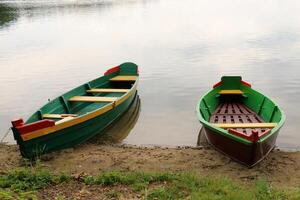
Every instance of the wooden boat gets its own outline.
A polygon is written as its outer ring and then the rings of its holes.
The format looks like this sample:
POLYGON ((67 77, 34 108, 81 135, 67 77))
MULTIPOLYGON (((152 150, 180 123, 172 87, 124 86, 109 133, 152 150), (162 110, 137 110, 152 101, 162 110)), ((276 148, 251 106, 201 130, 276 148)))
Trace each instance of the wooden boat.
POLYGON ((23 119, 17 119, 12 121, 12 128, 15 140, 19 146, 22 156, 29 158, 34 158, 46 153, 75 146, 87 140, 97 134, 102 130, 109 125, 123 113, 125 112, 135 98, 137 92, 138 74, 138 66, 133 63, 125 63, 110 69, 101 77, 84 84, 64 94, 49 102, 30 116, 28 120, 24 123, 23 119))
POLYGON ((242 80, 241 76, 223 76, 220 82, 214 85, 212 89, 201 98, 197 106, 197 113, 199 120, 203 125, 207 141, 218 150, 235 160, 249 167, 253 166, 265 158, 274 147, 278 133, 285 120, 285 116, 279 106, 266 96, 252 89, 250 84, 242 80))

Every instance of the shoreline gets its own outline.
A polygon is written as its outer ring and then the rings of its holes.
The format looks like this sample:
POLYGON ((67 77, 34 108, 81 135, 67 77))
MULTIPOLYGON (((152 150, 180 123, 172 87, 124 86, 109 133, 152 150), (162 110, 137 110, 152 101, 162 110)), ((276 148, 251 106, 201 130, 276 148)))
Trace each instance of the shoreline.
MULTIPOLYGON (((40 160, 41 167, 55 173, 59 173, 63 172, 67 174, 74 175, 84 174, 91 175, 96 175, 101 172, 113 171, 130 172, 141 171, 139 172, 179 173, 192 172, 203 176, 225 177, 244 184, 251 184, 260 179, 264 180, 275 186, 282 187, 298 187, 300 183, 300 152, 292 152, 275 149, 263 161, 253 168, 248 168, 237 163, 208 146, 202 147, 179 147, 175 148, 165 147, 144 147, 128 145, 114 144, 95 144, 87 143, 74 148, 55 152, 42 156, 40 160)), ((22 158, 17 145, 0 144, 0 173, 4 174, 13 169, 21 167, 28 166, 29 162, 22 158)))

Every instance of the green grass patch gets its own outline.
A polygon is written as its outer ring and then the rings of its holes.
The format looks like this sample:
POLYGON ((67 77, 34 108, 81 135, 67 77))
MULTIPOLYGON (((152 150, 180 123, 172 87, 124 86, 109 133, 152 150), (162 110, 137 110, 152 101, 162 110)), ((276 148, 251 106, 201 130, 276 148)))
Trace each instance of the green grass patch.
POLYGON ((120 197, 120 192, 116 190, 112 189, 112 190, 106 193, 105 195, 109 198, 111 198, 116 199, 120 197))
POLYGON ((171 181, 175 179, 177 177, 173 174, 165 173, 155 173, 133 172, 127 173, 115 172, 104 172, 106 173, 102 173, 97 176, 93 177, 94 176, 87 176, 83 178, 83 182, 88 185, 95 184, 106 186, 124 185, 131 186, 134 191, 139 191, 143 190, 149 186, 149 184, 154 183, 158 183, 162 182, 171 181))
POLYGON ((45 170, 26 168, 20 168, 15 170, 11 171, 6 175, 0 177, 0 187, 3 188, 9 188, 17 191, 21 191, 34 190, 42 188, 51 184, 54 182, 54 177, 49 172, 45 170))
POLYGON ((18 193, 10 190, 8 189, 0 189, 0 199, 3 200, 26 200, 28 199, 33 200, 37 200, 37 196, 35 191, 19 192, 18 193))
POLYGON ((115 186, 120 186, 132 189, 136 193, 142 195, 146 199, 188 199, 233 200, 250 200, 254 199, 259 200, 271 200, 300 199, 300 188, 274 188, 268 183, 262 180, 257 180, 255 184, 250 184, 247 186, 239 184, 239 183, 223 177, 207 177, 201 176, 191 173, 177 173, 179 174, 167 173, 123 172, 103 172, 96 176, 86 176, 79 179, 70 176, 64 173, 55 175, 46 170, 38 168, 22 168, 11 171, 4 175, 0 176, 0 199, 36 199, 36 195, 41 188, 49 187, 63 182, 68 183, 69 181, 78 182, 79 184, 94 185, 98 185, 112 188, 105 194, 109 198, 118 198, 122 193, 122 191, 115 190, 115 186))

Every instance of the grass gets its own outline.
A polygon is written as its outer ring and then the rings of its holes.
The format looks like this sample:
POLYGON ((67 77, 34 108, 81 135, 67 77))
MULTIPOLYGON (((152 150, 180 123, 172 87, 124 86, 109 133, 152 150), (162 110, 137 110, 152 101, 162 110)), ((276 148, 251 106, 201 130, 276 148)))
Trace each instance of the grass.
POLYGON ((144 189, 149 186, 149 184, 153 183, 157 183, 165 181, 173 181, 177 177, 172 174, 164 173, 155 173, 133 172, 128 173, 114 172, 105 172, 107 173, 102 173, 97 176, 93 177, 94 176, 87 176, 83 178, 83 182, 86 184, 96 184, 106 186, 124 185, 133 186, 133 188, 137 191, 144 189))
POLYGON ((16 200, 16 199, 20 200, 27 199, 36 200, 37 198, 36 192, 34 191, 22 192, 18 192, 18 193, 8 190, 0 189, 0 199, 3 200, 16 200))
MULTIPOLYGON (((107 187, 111 189, 106 193, 107 198, 117 199, 122 193, 115 186, 123 187, 127 188, 146 199, 189 199, 232 200, 238 199, 247 200, 253 199, 260 200, 300 199, 300 188, 289 188, 285 189, 272 187, 270 184, 262 180, 257 180, 255 184, 249 184, 252 186, 245 186, 226 178, 208 177, 201 176, 191 173, 178 173, 180 174, 167 173, 121 172, 105 172, 101 173, 97 176, 85 176, 79 179, 75 178, 63 173, 56 175, 52 174, 48 171, 37 168, 20 168, 15 170, 11 171, 4 175, 0 176, 0 199, 37 199, 37 195, 40 189, 63 183, 67 184, 71 181, 87 186, 94 185, 99 185, 99 187, 107 187)), ((57 199, 64 199, 63 198, 58 196, 57 199)))
POLYGON ((116 190, 112 189, 112 190, 105 194, 108 198, 115 198, 113 199, 119 198, 120 194, 120 192, 116 190))
POLYGON ((9 188, 16 191, 21 191, 34 190, 42 188, 47 186, 54 182, 53 177, 48 171, 42 170, 28 169, 24 168, 20 168, 9 172, 8 174, 0 177, 0 188, 9 188))

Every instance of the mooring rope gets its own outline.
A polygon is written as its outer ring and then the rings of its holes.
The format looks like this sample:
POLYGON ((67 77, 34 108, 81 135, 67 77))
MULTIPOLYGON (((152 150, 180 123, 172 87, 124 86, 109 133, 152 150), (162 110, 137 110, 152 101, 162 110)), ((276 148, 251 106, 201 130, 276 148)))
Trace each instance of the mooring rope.
POLYGON ((11 126, 7 131, 6 133, 2 138, 0 142, 1 144, 7 136, 11 130, 11 126))

